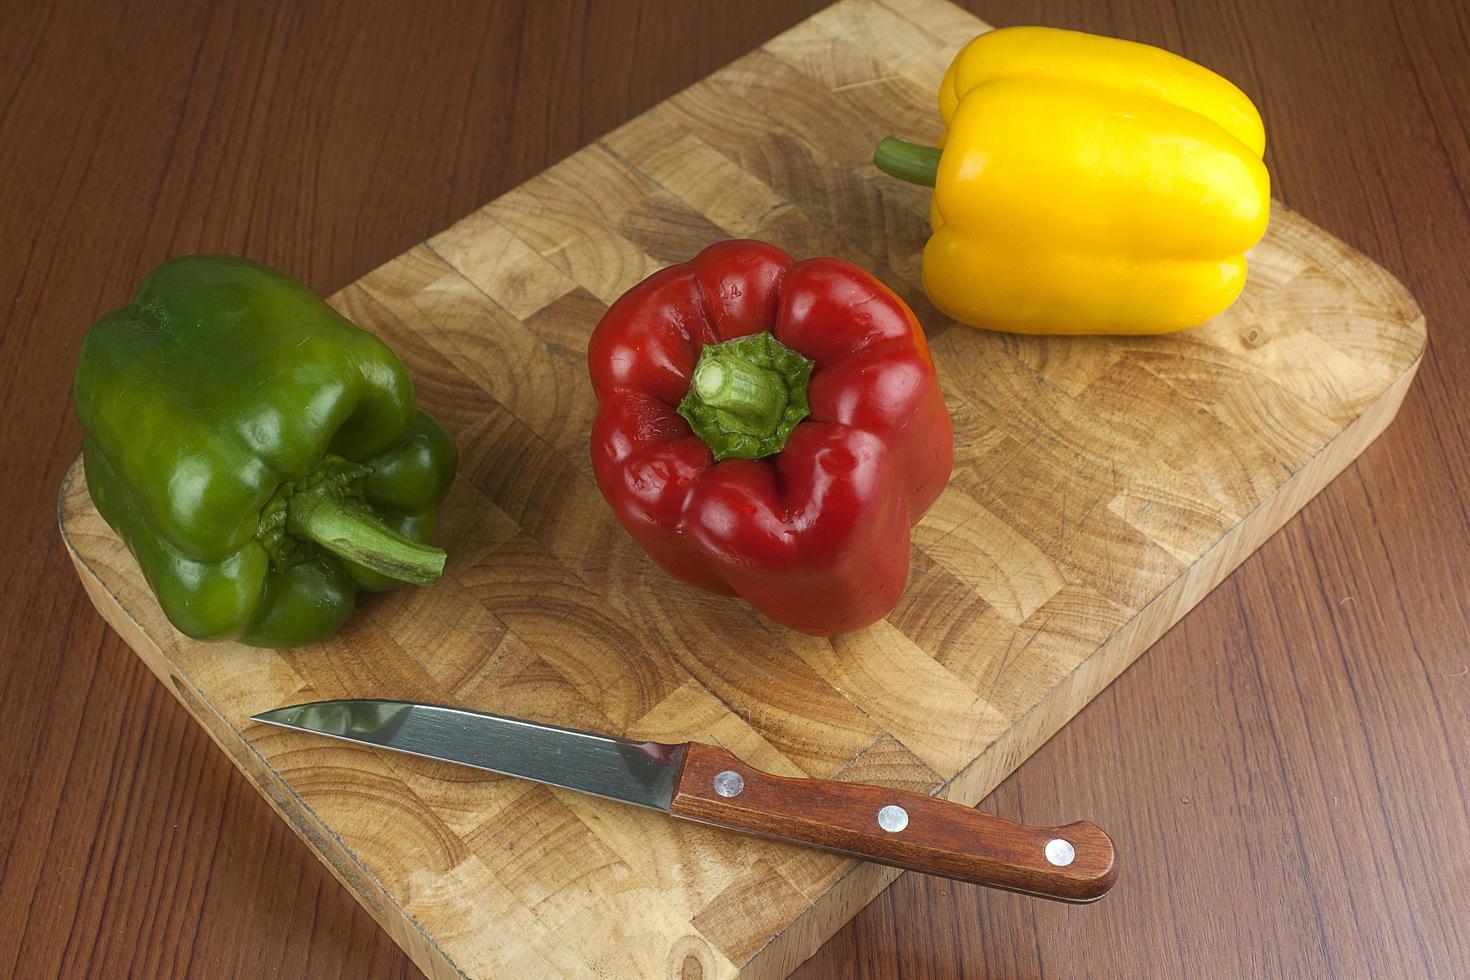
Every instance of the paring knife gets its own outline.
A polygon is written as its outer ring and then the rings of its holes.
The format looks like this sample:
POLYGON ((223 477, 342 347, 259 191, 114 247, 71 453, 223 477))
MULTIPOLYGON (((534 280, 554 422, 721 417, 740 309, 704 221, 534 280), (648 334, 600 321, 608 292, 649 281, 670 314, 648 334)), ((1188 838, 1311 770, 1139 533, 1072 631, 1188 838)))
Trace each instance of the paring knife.
POLYGON ((679 818, 837 852, 891 866, 1065 902, 1086 903, 1102 897, 1116 881, 1115 857, 1111 840, 1101 828, 1085 820, 1050 829, 1023 825, 954 803, 906 791, 832 780, 782 777, 753 768, 722 748, 698 742, 675 744, 639 742, 469 710, 401 701, 339 700, 284 707, 253 716, 255 721, 478 768, 659 810, 679 818))

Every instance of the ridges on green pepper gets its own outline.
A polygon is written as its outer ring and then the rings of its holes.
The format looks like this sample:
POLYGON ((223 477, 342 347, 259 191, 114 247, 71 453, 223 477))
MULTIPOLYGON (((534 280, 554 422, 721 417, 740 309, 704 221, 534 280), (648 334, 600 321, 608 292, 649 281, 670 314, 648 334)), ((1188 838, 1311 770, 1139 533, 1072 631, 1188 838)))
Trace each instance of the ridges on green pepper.
POLYGON ((249 260, 217 256, 174 259, 147 276, 132 304, 99 320, 85 339, 75 386, 76 407, 87 435, 84 456, 88 485, 100 513, 126 542, 172 623, 189 636, 283 647, 310 642, 338 630, 350 615, 358 590, 384 590, 405 581, 428 584, 442 573, 444 552, 427 544, 457 463, 453 440, 429 416, 416 411, 406 369, 386 344, 344 319, 302 284, 249 260))

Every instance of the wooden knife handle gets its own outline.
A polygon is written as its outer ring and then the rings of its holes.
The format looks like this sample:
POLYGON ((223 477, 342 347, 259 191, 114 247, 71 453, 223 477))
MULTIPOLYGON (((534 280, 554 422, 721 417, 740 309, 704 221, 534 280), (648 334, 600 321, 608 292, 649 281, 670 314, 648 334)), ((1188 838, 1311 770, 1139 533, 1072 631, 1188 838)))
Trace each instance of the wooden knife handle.
POLYGON ((1101 898, 1115 883, 1116 867, 1112 841, 1100 827, 1084 821, 1050 829, 1023 825, 955 803, 902 790, 828 780, 783 777, 757 770, 722 748, 691 741, 688 745, 671 806, 673 816, 847 854, 887 865, 1066 902, 1085 903, 1101 898))

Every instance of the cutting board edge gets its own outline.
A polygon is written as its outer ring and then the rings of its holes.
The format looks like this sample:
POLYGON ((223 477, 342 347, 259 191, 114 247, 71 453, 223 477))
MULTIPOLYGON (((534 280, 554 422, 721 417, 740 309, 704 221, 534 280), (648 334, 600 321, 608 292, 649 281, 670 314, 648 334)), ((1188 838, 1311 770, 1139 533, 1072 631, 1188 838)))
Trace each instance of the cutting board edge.
POLYGON ((1408 326, 1420 330, 1421 350, 1404 372, 1309 461, 1295 471, 1271 497, 1261 503, 1075 668, 938 792, 946 798, 976 806, 991 792, 1157 642, 1356 460, 1392 424, 1423 360, 1423 315, 1408 326), (1031 750, 1013 748, 1012 740, 1036 741, 1031 750), (1037 716, 1044 721, 1038 728, 1025 728, 1037 716), (1058 709, 1055 702, 1070 698, 1072 705, 1058 709), (1061 718, 1054 726, 1043 723, 1048 718, 1061 718))

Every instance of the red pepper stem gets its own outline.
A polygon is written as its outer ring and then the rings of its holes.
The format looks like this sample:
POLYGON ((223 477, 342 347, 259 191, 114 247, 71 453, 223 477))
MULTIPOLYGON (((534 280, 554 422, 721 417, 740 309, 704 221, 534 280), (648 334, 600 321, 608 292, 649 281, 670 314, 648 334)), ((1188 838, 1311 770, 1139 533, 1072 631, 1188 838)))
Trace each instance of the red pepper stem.
POLYGON ((287 531, 293 536, 312 540, 337 556, 401 581, 422 585, 431 585, 441 577, 446 558, 445 551, 413 541, 399 534, 381 522, 364 507, 351 499, 330 493, 317 493, 309 489, 292 495, 287 502, 287 531))
POLYGON ((781 377, 773 371, 754 365, 738 356, 716 356, 705 359, 699 366, 692 379, 692 387, 704 404, 729 413, 753 424, 775 426, 788 400, 787 386, 781 377))
POLYGON ((705 346, 692 372, 689 391, 678 407, 678 414, 688 421, 692 431, 708 445, 716 461, 729 458, 756 459, 780 453, 797 425, 810 413, 807 392, 814 361, 783 345, 768 331, 705 346))
POLYGON ((881 141, 874 153, 873 162, 877 168, 891 175, 913 183, 931 187, 935 186, 942 151, 938 148, 911 143, 889 136, 881 141))

